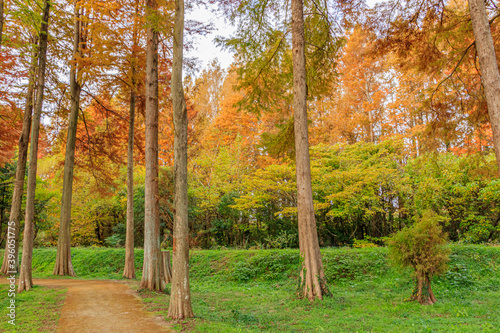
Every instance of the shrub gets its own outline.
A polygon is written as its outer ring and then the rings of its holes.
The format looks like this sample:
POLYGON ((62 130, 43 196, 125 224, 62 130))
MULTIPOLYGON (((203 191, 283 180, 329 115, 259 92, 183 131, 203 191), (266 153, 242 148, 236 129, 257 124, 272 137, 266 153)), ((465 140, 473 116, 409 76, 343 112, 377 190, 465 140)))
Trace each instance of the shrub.
POLYGON ((426 211, 421 219, 414 226, 405 228, 393 236, 389 243, 390 257, 396 266, 405 267, 410 267, 414 269, 414 275, 416 279, 416 285, 412 295, 411 300, 416 300, 422 304, 434 304, 436 300, 431 288, 432 277, 446 272, 449 259, 450 249, 445 246, 447 234, 443 232, 439 223, 444 219, 430 211, 426 211))

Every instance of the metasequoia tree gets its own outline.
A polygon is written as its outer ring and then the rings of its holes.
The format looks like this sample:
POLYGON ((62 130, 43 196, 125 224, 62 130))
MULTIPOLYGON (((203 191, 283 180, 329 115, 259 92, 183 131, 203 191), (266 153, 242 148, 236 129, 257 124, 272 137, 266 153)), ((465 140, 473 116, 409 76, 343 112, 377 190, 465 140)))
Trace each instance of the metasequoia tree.
MULTIPOLYGON (((412 0, 391 0, 379 5, 372 11, 368 21, 379 37, 376 43, 376 53, 385 54, 409 80, 404 85, 422 107, 408 117, 409 126, 426 130, 419 141, 421 148, 442 149, 457 152, 484 150, 493 144, 498 154, 500 145, 498 131, 498 114, 492 101, 496 94, 489 92, 493 80, 487 79, 494 70, 483 62, 493 65, 495 57, 493 49, 496 38, 499 17, 494 8, 489 22, 484 2, 469 2, 469 12, 466 1, 448 2, 433 0, 418 1, 412 0), (490 61, 481 61, 481 54, 487 54, 490 61), (481 74, 478 70, 477 55, 480 59, 481 74), (493 34, 493 38, 488 42, 487 34, 493 34), (471 17, 472 25, 468 23, 471 17)), ((403 87, 397 79, 399 91, 403 87)), ((414 107, 416 103, 409 101, 414 107)), ((497 154, 497 164, 500 159, 497 154)))
MULTIPOLYGON (((6 246, 3 263, 1 269, 2 274, 6 274, 10 271, 18 271, 18 250, 20 226, 20 220, 22 199, 24 184, 28 149, 33 107, 33 100, 35 88, 35 74, 38 58, 38 53, 34 49, 29 70, 28 85, 21 134, 19 138, 18 151, 18 156, 15 180, 9 221, 14 221, 15 235, 14 253, 9 252, 9 243, 6 241, 6 246)), ((37 44, 38 38, 33 38, 33 45, 37 44)))
POLYGON ((484 0, 469 0, 469 6, 475 40, 475 44, 478 56, 481 73, 481 81, 484 87, 489 116, 492 128, 495 151, 497 159, 498 172, 500 173, 500 77, 494 45, 487 14, 484 0))
POLYGON ((342 43, 336 34, 337 30, 333 25, 334 18, 331 13, 337 10, 328 2, 306 2, 308 16, 304 17, 304 3, 300 1, 292 1, 292 16, 290 21, 290 2, 278 1, 234 2, 229 1, 227 5, 231 20, 238 23, 237 36, 225 41, 226 45, 235 49, 239 56, 237 61, 239 78, 239 86, 245 94, 239 104, 242 109, 258 112, 265 110, 288 115, 293 106, 294 114, 293 126, 289 115, 284 127, 294 134, 277 136, 285 139, 295 135, 295 140, 285 140, 280 146, 285 150, 296 154, 299 230, 299 242, 303 263, 301 278, 301 288, 303 296, 309 299, 322 298, 327 289, 325 282, 317 234, 312 198, 307 121, 307 97, 318 97, 328 93, 332 88, 338 50, 342 43), (289 37, 292 31, 292 46, 289 37), (305 48, 305 43, 312 47, 305 48), (290 78, 293 72, 293 83, 290 78))
POLYGON ((184 0, 176 0, 174 25, 173 48, 172 81, 171 87, 173 104, 174 122, 174 174, 175 179, 174 202, 174 209, 175 213, 174 220, 173 243, 173 265, 171 294, 168 317, 176 319, 190 318, 194 316, 191 305, 191 300, 189 278, 189 238, 188 213, 187 144, 188 124, 187 107, 185 102, 182 81, 183 43, 184 19, 184 0))
POLYGON ((53 273, 55 275, 65 275, 76 276, 72 265, 70 252, 71 242, 70 228, 71 216, 71 209, 73 182, 73 176, 76 136, 78 116, 80 105, 80 97, 81 87, 79 81, 77 58, 81 56, 81 47, 80 43, 82 42, 81 31, 80 9, 78 1, 76 0, 74 6, 74 21, 73 44, 73 61, 70 72, 70 91, 71 99, 65 158, 60 222, 58 244, 55 267, 53 273))
POLYGON ((132 87, 130 94, 130 100, 129 129, 128 138, 127 161, 127 202, 126 225, 126 240, 125 247, 126 251, 125 258, 125 264, 123 276, 130 279, 135 279, 134 256, 134 215, 133 198, 134 194, 133 189, 133 168, 134 164, 133 157, 134 133, 135 103, 135 93, 132 87))
POLYGON ((292 0, 292 56, 293 62, 294 124, 297 186, 297 199, 299 234, 299 245, 301 257, 303 259, 301 275, 301 290, 302 296, 312 300, 316 298, 323 299, 323 294, 328 293, 325 279, 317 232, 313 202, 312 194, 309 149, 307 117, 307 96, 306 73, 305 45, 304 32, 303 0, 292 0))
POLYGON ((4 0, 0 0, 0 51, 1 49, 3 35, 4 17, 4 0))
POLYGON ((33 284, 32 279, 32 264, 33 242, 34 225, 36 180, 37 166, 38 142, 40 125, 40 121, 43 103, 45 82, 45 73, 47 53, 48 31, 48 24, 50 8, 50 1, 45 0, 39 39, 40 44, 38 54, 39 52, 38 68, 37 91, 35 102, 34 113, 32 119, 30 152, 28 176, 28 183, 26 203, 25 224, 24 230, 23 249, 18 291, 30 290, 33 284))
POLYGON ((147 34, 146 65, 146 144, 145 161, 146 165, 145 184, 144 244, 144 260, 141 287, 153 290, 163 290, 165 286, 165 281, 163 276, 162 261, 160 247, 159 199, 158 178, 158 39, 158 34, 155 24, 155 16, 158 15, 158 5, 156 0, 146 0, 146 7, 147 34))
POLYGON ((135 5, 135 12, 132 38, 133 42, 131 56, 130 72, 131 82, 130 92, 129 123, 127 158, 127 207, 126 224, 125 263, 123 276, 131 279, 135 279, 134 257, 134 208, 133 204, 134 190, 133 181, 134 161, 133 157, 134 139, 134 125, 136 101, 136 84, 135 79, 137 70, 136 69, 136 49, 138 46, 138 35, 137 31, 138 25, 138 19, 139 1, 136 0, 135 5))

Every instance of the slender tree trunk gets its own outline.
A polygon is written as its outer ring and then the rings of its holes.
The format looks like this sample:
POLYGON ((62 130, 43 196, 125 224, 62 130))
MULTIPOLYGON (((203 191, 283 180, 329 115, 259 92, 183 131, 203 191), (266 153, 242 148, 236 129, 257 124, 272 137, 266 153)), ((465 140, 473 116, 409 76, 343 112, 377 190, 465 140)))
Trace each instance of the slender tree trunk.
POLYGON ((174 120, 174 168, 175 180, 174 201, 175 209, 173 239, 173 265, 171 294, 168 317, 176 319, 190 318, 194 316, 191 304, 191 299, 189 279, 189 244, 187 173, 187 133, 188 125, 187 110, 184 95, 182 81, 183 43, 184 21, 184 0, 176 0, 175 17, 174 22, 172 78, 171 88, 172 92, 174 120))
MULTIPOLYGON (((21 134, 19 140, 19 147, 15 182, 12 199, 10 215, 9 221, 13 221, 15 230, 15 239, 14 248, 10 249, 7 241, 1 271, 4 274, 14 271, 18 272, 19 265, 18 254, 19 237, 20 229, 20 219, 25 176, 30 133, 33 107, 33 100, 35 88, 35 75, 38 57, 38 52, 34 51, 31 62, 29 74, 29 78, 23 122, 21 134)), ((34 44, 38 44, 38 38, 34 38, 34 44)))
POLYGON ((479 59, 479 63, 481 72, 481 80, 484 87, 489 116, 493 134, 493 138, 499 175, 500 173, 500 76, 492 37, 484 0, 469 0, 469 5, 476 48, 479 59))
POLYGON ((144 252, 144 256, 143 273, 141 283, 141 288, 162 291, 165 287, 160 246, 159 208, 158 169, 158 34, 155 30, 155 21, 154 17, 157 10, 157 4, 156 0, 147 0, 146 5, 146 13, 148 25, 147 31, 146 94, 146 149, 145 160, 146 164, 145 187, 144 252))
POLYGON ((1 49, 3 37, 3 33, 4 19, 4 0, 0 0, 0 51, 1 49))
POLYGON ((34 114, 32 119, 31 132, 30 157, 29 162, 27 195, 22 258, 18 291, 30 290, 33 284, 32 279, 32 262, 34 218, 34 207, 36 184, 37 162, 38 144, 40 121, 43 103, 43 99, 45 80, 45 71, 47 54, 48 24, 50 8, 50 2, 45 0, 40 33, 40 44, 39 53, 38 72, 37 93, 34 114))
POLYGON ((80 28, 79 8, 75 0, 74 27, 73 60, 75 63, 71 65, 70 76, 70 88, 71 100, 69 120, 67 138, 63 182, 60 223, 57 254, 55 267, 53 273, 54 275, 71 276, 76 276, 72 265, 70 249, 71 245, 70 225, 71 221, 72 188, 73 182, 74 158, 76 139, 76 135, 80 98, 81 87, 78 81, 78 66, 76 62, 77 56, 80 51, 80 43, 81 41, 80 28))
POLYGON ((307 92, 305 63, 303 5, 302 0, 292 0, 292 35, 293 69, 294 113, 294 124, 296 159, 297 194, 299 236, 299 244, 301 257, 303 261, 301 273, 301 295, 312 301, 316 298, 322 299, 324 293, 328 293, 325 278, 317 233, 312 194, 309 150, 307 116, 307 92))
POLYGON ((126 242, 125 246, 126 250, 125 261, 125 266, 123 276, 130 279, 135 279, 134 254, 134 206, 133 199, 134 195, 133 178, 134 166, 133 158, 134 136, 135 101, 135 94, 134 89, 136 88, 132 86, 130 100, 130 112, 128 141, 127 164, 127 210, 126 233, 126 242))
POLYGON ((127 160, 127 210, 126 233, 126 242, 125 246, 126 250, 124 272, 123 276, 130 279, 135 279, 134 246, 134 204, 133 200, 134 196, 134 180, 133 176, 134 170, 133 154, 134 140, 134 125, 136 101, 136 90, 135 77, 136 73, 135 64, 136 60, 135 55, 135 50, 138 44, 137 37, 137 31, 138 25, 136 24, 138 16, 139 6, 139 1, 136 0, 136 2, 133 32, 133 43, 131 55, 131 83, 132 83, 130 95, 129 130, 127 160))

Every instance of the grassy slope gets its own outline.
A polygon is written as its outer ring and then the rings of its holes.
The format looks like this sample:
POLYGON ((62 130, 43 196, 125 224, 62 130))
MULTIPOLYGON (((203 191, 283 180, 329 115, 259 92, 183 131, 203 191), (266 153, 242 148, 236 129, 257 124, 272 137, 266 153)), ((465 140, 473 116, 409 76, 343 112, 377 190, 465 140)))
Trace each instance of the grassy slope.
MULTIPOLYGON (((193 305, 197 319, 185 324, 179 323, 176 327, 201 332, 395 332, 403 331, 412 332, 496 332, 495 327, 500 327, 500 248, 477 246, 452 246, 450 270, 445 276, 434 279, 434 291, 438 300, 437 305, 424 307, 403 300, 411 294, 412 285, 411 272, 394 270, 388 263, 386 249, 322 249, 327 279, 333 296, 312 304, 296 298, 298 255, 297 250, 257 250, 193 251, 191 255, 191 274, 193 305)), ((124 249, 72 249, 73 263, 79 278, 100 279, 120 279, 124 254, 124 249)), ((56 249, 36 249, 34 255, 34 277, 51 277, 56 249)), ((141 296, 151 309, 166 315, 169 295, 142 292, 141 296)), ((136 268, 139 275, 142 264, 142 250, 136 250, 136 268)))

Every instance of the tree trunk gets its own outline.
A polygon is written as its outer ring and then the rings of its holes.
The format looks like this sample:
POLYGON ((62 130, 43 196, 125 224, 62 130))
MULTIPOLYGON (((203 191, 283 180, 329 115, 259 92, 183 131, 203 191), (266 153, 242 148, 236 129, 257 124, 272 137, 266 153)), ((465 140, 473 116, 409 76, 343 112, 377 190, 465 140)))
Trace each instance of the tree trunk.
POLYGON ((155 17, 157 10, 157 4, 156 0, 147 0, 146 14, 148 25, 147 31, 146 76, 146 143, 145 161, 146 165, 145 184, 144 255, 143 273, 141 283, 141 288, 163 291, 165 285, 165 281, 163 276, 162 261, 160 247, 159 205, 158 172, 158 34, 155 30, 155 17))
POLYGON ((481 72, 481 80, 484 87, 489 116, 493 134, 493 139, 498 169, 500 175, 500 76, 492 37, 485 6, 484 0, 469 0, 469 5, 476 48, 479 59, 479 63, 481 72))
POLYGON ((163 270, 166 284, 171 283, 172 279, 172 270, 170 262, 170 252, 168 251, 162 251, 163 266, 163 270))
POLYGON ((70 225, 71 221, 71 214, 72 192, 74 164, 74 158, 76 139, 76 135, 80 98, 81 87, 78 81, 78 73, 77 56, 80 51, 80 43, 81 41, 80 28, 79 8, 75 0, 74 25, 73 60, 75 63, 71 65, 70 76, 70 88, 71 100, 67 139, 63 181, 63 185, 60 222, 58 244, 55 267, 53 273, 55 275, 68 276, 76 276, 72 265, 70 249, 71 245, 70 225))
MULTIPOLYGON (((21 134, 19 140, 19 147, 15 182, 12 199, 10 215, 9 221, 13 221, 15 230, 14 235, 15 241, 13 249, 9 248, 8 241, 6 244, 1 272, 6 275, 10 272, 18 272, 18 267, 19 263, 18 256, 19 237, 20 229, 20 219, 25 176, 26 168, 27 156, 32 117, 33 105, 33 100, 35 88, 35 75, 38 57, 38 52, 34 51, 31 62, 29 73, 29 78, 24 115, 21 134)), ((34 38, 33 44, 38 44, 38 38, 34 38)))
POLYGON ((133 158, 134 136, 134 127, 136 100, 136 90, 135 77, 136 73, 135 64, 135 50, 138 44, 137 37, 137 33, 138 25, 136 24, 139 10, 139 1, 136 0, 135 7, 135 14, 133 30, 133 42, 131 54, 131 69, 130 67, 131 81, 129 124, 128 148, 127 157, 127 210, 126 233, 126 240, 125 247, 126 251, 125 260, 125 264, 123 276, 130 279, 135 279, 134 248, 134 204, 133 200, 134 196, 133 175, 134 169, 133 158))
POLYGON ((418 274, 416 280, 416 284, 412 296, 409 300, 417 301, 423 305, 432 305, 437 301, 433 293, 431 286, 431 282, 432 278, 426 274, 418 274))
POLYGON ((24 233, 22 258, 18 290, 20 292, 31 289, 32 285, 32 263, 33 241, 34 217, 34 207, 36 184, 37 162, 38 144, 40 121, 43 103, 43 99, 45 79, 45 71, 47 54, 48 24, 50 8, 50 2, 45 0, 40 33, 40 42, 39 53, 38 72, 37 93, 34 114, 32 119, 31 132, 30 157, 29 162, 27 195, 24 233))
POLYGON ((133 178, 134 166, 133 157, 134 135, 135 100, 135 93, 134 91, 135 87, 131 87, 130 106, 130 112, 128 141, 127 164, 127 209, 126 232, 126 242, 125 246, 126 250, 125 259, 125 264, 123 276, 130 279, 135 279, 134 254, 134 206, 133 199, 134 195, 133 178))
POLYGON ((0 0, 0 50, 1 50, 3 34, 4 18, 4 0, 0 0))
POLYGON ((182 83, 183 42, 184 22, 184 0, 176 0, 174 24, 173 49, 172 78, 171 89, 172 93, 174 120, 174 172, 175 176, 174 205, 173 256, 173 266, 171 294, 168 317, 174 319, 190 318, 194 316, 191 304, 189 277, 189 243, 187 173, 187 135, 188 123, 187 112, 182 83))
POLYGON ((324 292, 328 294, 320 251, 315 218, 312 194, 307 119, 307 92, 305 63, 303 5, 302 0, 292 0, 292 35, 293 69, 294 113, 294 124, 296 159, 297 193, 299 236, 299 247, 302 260, 301 281, 301 296, 306 297, 311 301, 317 298, 322 300, 324 292))

